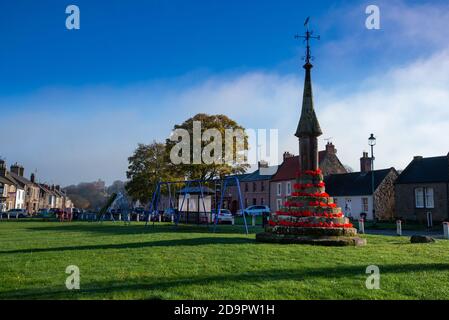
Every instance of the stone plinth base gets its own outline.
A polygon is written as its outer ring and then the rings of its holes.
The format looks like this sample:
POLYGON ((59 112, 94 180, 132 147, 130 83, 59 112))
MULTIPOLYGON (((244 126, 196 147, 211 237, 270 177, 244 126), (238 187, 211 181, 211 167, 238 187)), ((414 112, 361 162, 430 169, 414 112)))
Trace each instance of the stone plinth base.
POLYGON ((256 241, 269 243, 292 244, 308 244, 312 245, 333 246, 361 246, 366 244, 366 240, 358 237, 332 236, 321 236, 285 234, 279 234, 268 232, 263 232, 256 235, 256 241))
POLYGON ((282 234, 286 235, 303 236, 310 236, 345 237, 352 237, 357 235, 357 230, 354 228, 333 228, 315 227, 311 228, 307 227, 298 227, 276 226, 268 226, 265 230, 270 233, 282 235, 282 234))

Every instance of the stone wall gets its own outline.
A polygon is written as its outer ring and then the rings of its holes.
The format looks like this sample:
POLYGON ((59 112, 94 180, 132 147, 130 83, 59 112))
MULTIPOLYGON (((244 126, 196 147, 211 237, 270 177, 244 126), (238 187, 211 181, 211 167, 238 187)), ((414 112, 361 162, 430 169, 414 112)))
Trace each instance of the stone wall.
POLYGON ((395 169, 391 169, 389 173, 381 183, 378 187, 374 193, 374 203, 376 218, 380 220, 390 220, 394 218, 395 214, 395 182, 398 177, 398 173, 395 169))
POLYGON ((347 171, 340 161, 336 155, 331 153, 327 153, 320 163, 320 168, 322 171, 324 176, 326 176, 332 174, 336 174, 347 173, 347 171))
POLYGON ((434 221, 441 221, 449 219, 449 200, 448 187, 446 183, 425 183, 421 184, 395 184, 395 214, 396 218, 418 221, 424 223, 428 220, 426 216, 427 212, 431 212, 434 221), (434 190, 434 208, 415 208, 415 187, 432 187, 434 190))
POLYGON ((267 180, 251 181, 242 181, 241 186, 242 184, 242 193, 244 200, 244 206, 246 198, 246 206, 259 205, 265 205, 270 206, 270 180, 266 179, 267 180), (254 204, 254 199, 256 200, 254 204))

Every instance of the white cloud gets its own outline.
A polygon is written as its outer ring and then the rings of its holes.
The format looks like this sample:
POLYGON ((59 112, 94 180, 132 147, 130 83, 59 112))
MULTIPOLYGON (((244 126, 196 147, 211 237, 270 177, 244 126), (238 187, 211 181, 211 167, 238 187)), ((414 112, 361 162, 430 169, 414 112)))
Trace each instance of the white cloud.
MULTIPOLYGON (((37 167, 39 176, 50 182, 66 184, 103 178, 110 182, 114 179, 124 179, 128 158, 137 143, 164 139, 174 125, 199 112, 226 114, 248 128, 279 128, 280 155, 285 150, 298 153, 297 139, 293 135, 299 118, 302 93, 303 74, 280 74, 267 71, 256 71, 242 74, 231 74, 211 76, 202 75, 203 81, 194 76, 151 83, 141 83, 126 87, 51 88, 22 97, 2 97, 0 101, 1 121, 0 132, 1 142, 0 155, 7 157, 8 162, 22 162, 29 173, 37 167)), ((315 105, 324 134, 321 138, 331 137, 337 147, 340 160, 358 170, 358 160, 363 150, 368 150, 367 139, 372 131, 379 139, 375 148, 377 169, 393 166, 399 169, 404 168, 414 155, 432 156, 446 154, 449 150, 449 142, 445 137, 449 124, 449 52, 446 48, 449 29, 449 12, 447 4, 435 5, 420 4, 408 5, 401 1, 380 2, 383 33, 378 34, 383 38, 375 43, 367 41, 363 28, 325 46, 328 52, 318 61, 313 72, 315 105), (315 76, 317 68, 321 77, 340 57, 363 56, 363 51, 390 42, 386 50, 400 52, 405 48, 427 47, 420 59, 367 76, 352 90, 339 91, 343 83, 329 83, 315 76), (428 55, 429 50, 436 53, 428 55)), ((359 6, 331 11, 328 16, 327 25, 320 24, 322 30, 331 29, 343 21, 348 23, 341 29, 354 27, 354 21, 365 22, 359 6)), ((320 146, 324 147, 324 140, 320 138, 320 146)))
MULTIPOLYGON (((139 87, 139 95, 134 87, 110 90, 95 99, 91 91, 77 95, 77 102, 83 106, 81 111, 70 114, 59 112, 23 112, 10 114, 0 129, 0 135, 13 137, 2 142, 2 150, 9 161, 23 161, 30 172, 35 168, 50 181, 66 183, 104 178, 109 182, 113 179, 124 178, 128 157, 138 142, 149 142, 154 139, 161 140, 167 136, 173 125, 198 112, 224 113, 248 128, 279 128, 280 155, 285 149, 297 153, 298 147, 296 139, 293 135, 299 118, 303 79, 301 75, 282 75, 263 72, 255 72, 236 76, 212 77, 191 87, 175 88, 154 92, 154 86, 139 87), (95 101, 101 101, 101 105, 111 108, 102 107, 97 110, 95 101)), ((372 131, 379 138, 376 148, 376 167, 389 167, 404 168, 414 155, 432 156, 446 154, 449 150, 449 142, 445 137, 449 124, 449 51, 443 51, 425 60, 421 60, 404 67, 390 70, 381 77, 366 79, 358 92, 341 94, 326 88, 314 84, 315 105, 324 134, 321 138, 331 137, 338 149, 341 160, 355 169, 359 168, 358 160, 362 151, 368 149, 367 138, 372 131)), ((40 110, 39 101, 35 101, 35 110, 40 110)), ((52 100, 55 105, 61 104, 65 101, 52 100)), ((322 138, 319 145, 325 146, 322 138)))
POLYGON ((375 148, 378 167, 389 167, 404 168, 414 155, 432 156, 446 154, 449 150, 449 141, 443 138, 449 127, 449 51, 443 51, 424 61, 417 61, 405 67, 391 70, 383 76, 367 80, 363 90, 344 97, 329 97, 324 101, 320 101, 323 109, 319 112, 323 126, 335 140, 339 147, 343 160, 356 168, 358 164, 355 158, 360 154, 361 148, 368 149, 367 142, 368 134, 374 132, 378 137, 378 143, 375 148))

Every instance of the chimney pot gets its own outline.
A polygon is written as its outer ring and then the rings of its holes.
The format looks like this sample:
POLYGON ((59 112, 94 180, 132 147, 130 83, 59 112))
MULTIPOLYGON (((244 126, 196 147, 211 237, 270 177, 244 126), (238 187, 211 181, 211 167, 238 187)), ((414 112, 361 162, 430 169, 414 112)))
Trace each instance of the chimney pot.
POLYGON ((337 152, 337 150, 336 150, 334 145, 332 144, 334 143, 328 142, 325 147, 326 152, 329 154, 336 154, 337 152))
POLYGON ((368 157, 368 152, 363 152, 363 156, 360 159, 360 171, 363 172, 370 172, 372 169, 372 163, 373 159, 370 157, 368 157))
POLYGON ((292 155, 291 153, 287 151, 283 153, 283 158, 284 162, 287 158, 293 157, 293 153, 292 155))
POLYGON ((263 168, 268 168, 268 163, 269 162, 262 160, 258 162, 258 169, 263 168))

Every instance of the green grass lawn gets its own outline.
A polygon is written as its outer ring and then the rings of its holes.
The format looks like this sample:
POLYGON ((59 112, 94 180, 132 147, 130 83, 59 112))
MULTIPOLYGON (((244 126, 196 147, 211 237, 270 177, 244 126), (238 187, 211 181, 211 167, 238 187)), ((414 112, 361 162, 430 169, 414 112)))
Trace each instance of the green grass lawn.
POLYGON ((207 231, 207 227, 179 226, 177 230, 169 224, 161 224, 145 229, 143 223, 134 223, 130 226, 125 226, 121 223, 96 223, 78 222, 68 223, 29 221, 10 222, 0 222, 0 298, 7 299, 228 299, 449 299, 449 241, 440 240, 432 244, 410 244, 407 237, 366 236, 369 245, 362 247, 317 247, 305 245, 279 245, 256 243, 254 232, 262 230, 251 228, 251 235, 244 235, 241 226, 220 226, 215 234, 207 231), (81 290, 71 292, 65 288, 66 270, 67 265, 78 265, 81 273, 81 290), (373 264, 379 266, 381 273, 380 290, 369 290, 365 288, 366 267, 373 264))

